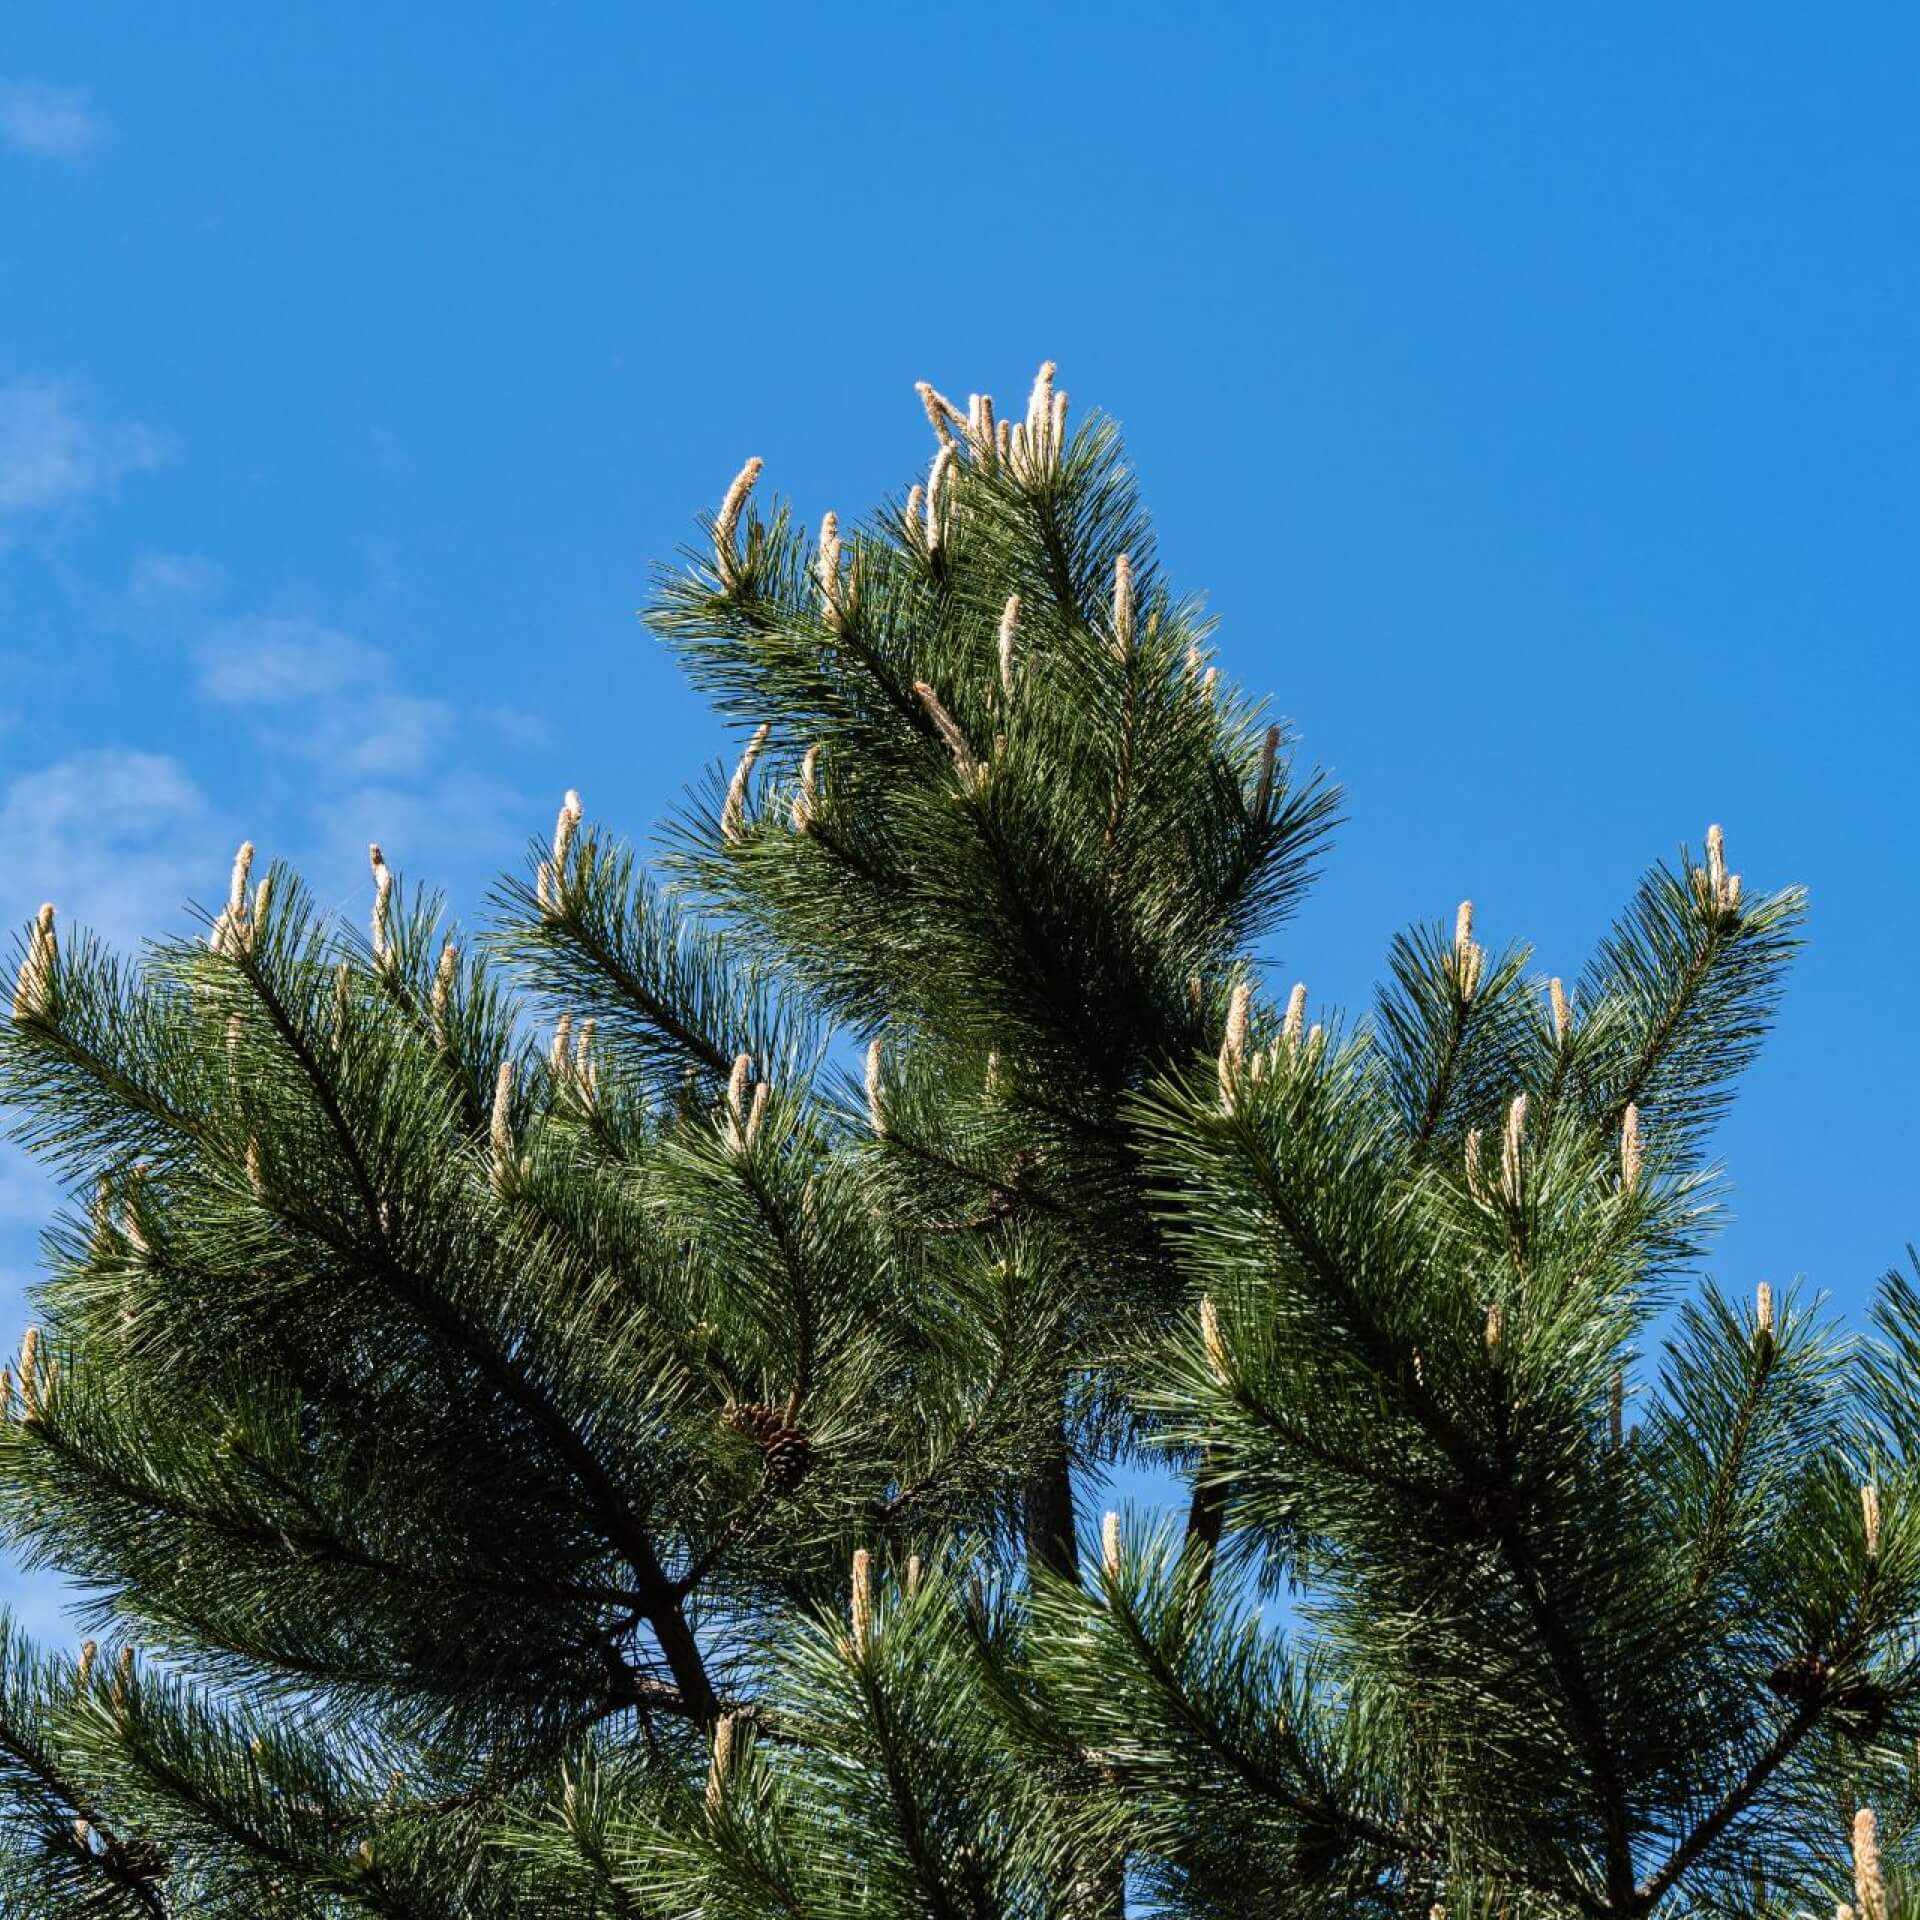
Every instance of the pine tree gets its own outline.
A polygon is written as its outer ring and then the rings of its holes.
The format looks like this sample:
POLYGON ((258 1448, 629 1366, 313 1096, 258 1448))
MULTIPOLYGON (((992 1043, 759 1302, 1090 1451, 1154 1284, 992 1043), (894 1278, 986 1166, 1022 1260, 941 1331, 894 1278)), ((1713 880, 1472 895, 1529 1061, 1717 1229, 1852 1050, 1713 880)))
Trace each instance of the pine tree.
POLYGON ((190 1920, 583 1916, 1357 1916, 1898 1915, 1920 1837, 1920 1288, 1890 1275, 1861 1334, 1762 1284, 1749 1307, 1694 1277, 1716 1217, 1710 1131, 1774 1011, 1803 901, 1744 893, 1720 838, 1653 871, 1572 988, 1476 941, 1471 909, 1400 937, 1372 1015, 1352 1021, 1271 988, 1257 957, 1313 877, 1338 797, 1210 662, 1207 621, 1165 581, 1112 425, 1069 427, 1047 366, 1018 422, 921 390, 938 445, 928 478, 849 535, 757 509, 750 462, 650 615, 747 744, 643 859, 585 819, 575 795, 471 940, 375 851, 368 936, 321 915, 295 875, 242 849, 209 935, 120 959, 42 913, 24 937, 0 1080, 16 1133, 70 1184, 0 1428, 0 1512, 14 1549, 75 1584, 102 1647, 0 1650, 0 1913, 190 1920), (1144 1461, 1185 1480, 1185 1512, 1090 1516, 1102 1472, 1144 1461))

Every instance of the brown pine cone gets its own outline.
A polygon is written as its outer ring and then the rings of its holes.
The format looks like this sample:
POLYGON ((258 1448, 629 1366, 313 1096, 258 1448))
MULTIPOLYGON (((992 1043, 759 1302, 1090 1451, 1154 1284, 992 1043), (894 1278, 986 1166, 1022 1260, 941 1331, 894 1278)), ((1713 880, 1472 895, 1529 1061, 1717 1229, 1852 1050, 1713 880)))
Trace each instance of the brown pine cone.
POLYGON ((1833 1669, 1829 1663, 1812 1653, 1804 1653, 1780 1665, 1767 1677, 1767 1684, 1777 1695, 1796 1702, 1808 1704, 1826 1697, 1831 1682, 1833 1669))
POLYGON ((1831 1705, 1842 1733, 1857 1744, 1875 1739, 1882 1731, 1894 1705, 1893 1697, 1886 1688, 1869 1681, 1860 1681, 1843 1688, 1832 1698, 1831 1705))
POLYGON ((791 1492, 805 1478, 814 1463, 813 1448, 805 1433, 796 1428, 787 1427, 762 1442, 763 1467, 769 1480, 781 1492, 791 1492))
POLYGON ((148 1881, 164 1877, 168 1871, 168 1857, 161 1847, 154 1842, 142 1839, 120 1839, 107 1846, 107 1856, 132 1878, 148 1881))
POLYGON ((722 1416, 726 1425, 764 1447, 770 1437, 783 1431, 787 1423, 782 1409, 763 1403, 741 1403, 727 1407, 722 1416))
POLYGON ((789 1424, 783 1410, 759 1402, 728 1407, 723 1417, 728 1426, 752 1440, 760 1447, 765 1474, 777 1491, 788 1492, 797 1487, 814 1465, 813 1447, 803 1430, 789 1424))

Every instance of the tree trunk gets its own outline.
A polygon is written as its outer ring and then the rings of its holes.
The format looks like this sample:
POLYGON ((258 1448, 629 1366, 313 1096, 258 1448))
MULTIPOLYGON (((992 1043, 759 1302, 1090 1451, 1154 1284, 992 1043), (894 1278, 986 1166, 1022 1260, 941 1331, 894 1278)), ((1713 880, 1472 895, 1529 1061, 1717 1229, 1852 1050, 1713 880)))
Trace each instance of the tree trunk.
POLYGON ((1033 1572, 1043 1568, 1067 1580, 1079 1581, 1079 1567, 1071 1469, 1065 1434, 1060 1432, 1054 1449, 1026 1483, 1024 1498, 1029 1569, 1033 1572))

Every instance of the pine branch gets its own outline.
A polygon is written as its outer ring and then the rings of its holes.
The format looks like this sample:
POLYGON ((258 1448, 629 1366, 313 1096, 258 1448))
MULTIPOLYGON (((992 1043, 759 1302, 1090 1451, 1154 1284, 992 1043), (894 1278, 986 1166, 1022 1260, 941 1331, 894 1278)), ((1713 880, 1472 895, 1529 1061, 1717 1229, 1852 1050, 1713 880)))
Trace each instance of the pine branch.
POLYGON ((609 1536, 633 1570, 646 1597, 646 1616, 682 1692, 703 1722, 716 1716, 719 1707, 701 1656, 649 1536, 597 1456, 517 1360, 500 1351, 471 1320, 394 1258, 387 1238, 377 1188, 353 1130, 321 1064, 262 971, 250 966, 248 975, 281 1040, 318 1100, 350 1174, 372 1239, 370 1265, 395 1297, 408 1306, 534 1424, 599 1510, 609 1536))
POLYGON ((144 1912, 165 1920, 166 1908, 150 1877, 134 1871, 129 1863, 127 1848, 104 1819, 94 1795, 64 1774, 43 1745, 12 1723, 10 1716, 0 1716, 0 1752, 34 1779, 53 1799, 67 1807, 73 1820, 82 1822, 101 1840, 103 1852, 85 1849, 90 1871, 98 1872, 132 1897, 144 1912))
POLYGON ((1877 1805, 1896 1886, 1920 1819, 1904 1760, 1920 1704, 1920 1291, 1894 1282, 1858 1348, 1794 1315, 1762 1346, 1712 1290, 1682 1312, 1633 1446, 1607 1442, 1609 1391, 1705 1228, 1700 1142, 1771 1019, 1801 910, 1795 893, 1743 902, 1714 829, 1703 872, 1653 870, 1550 1023, 1517 947, 1489 966, 1462 921, 1396 939, 1375 1022, 1346 1040, 1265 1007, 1251 957, 1307 885, 1339 801, 1214 669, 1203 603, 1168 590, 1118 437, 1101 421, 1067 435, 1049 364, 1020 431, 927 394, 942 449, 930 513, 886 507, 850 541, 750 507, 752 461, 650 617, 754 745, 679 817, 659 872, 582 828, 575 795, 529 876, 500 884, 490 960, 433 962, 445 922, 376 856, 372 941, 326 921, 287 873, 251 895, 244 847, 209 935, 127 966, 35 919, 0 1054, 19 1135, 76 1184, 18 1379, 1 1378, 0 1478, 29 1551, 151 1631, 152 1668, 77 1690, 58 1663, 0 1662, 0 1907, 153 1920, 544 1920, 596 1913, 1118 1920, 1129 1892, 1177 1920, 1330 1910, 1638 1920, 1664 1902, 1776 1909, 1845 1847, 1831 1804, 1877 1805), (1115 1526, 1080 1566, 1075 1476, 1155 1446, 1191 1483, 1149 1566, 1115 1526), (867 1120, 829 1065, 852 1034, 888 1041, 867 1120), (1522 1097, 1504 1180, 1448 1156, 1522 1097), (1283 1640, 1269 1611, 1284 1584, 1306 1594, 1283 1640), (867 1555, 915 1553, 876 1596, 867 1555), (557 1024, 546 1068, 525 1037, 540 1016, 557 1024))
MULTIPOLYGON (((754 1527, 765 1514, 774 1496, 773 1485, 764 1479, 753 1493, 721 1526, 706 1547, 672 1583, 677 1597, 690 1596, 722 1562, 729 1551, 751 1536, 754 1527)), ((791 1422, 796 1414, 790 1410, 786 1418, 791 1422)))
POLYGON ((1389 1382, 1403 1405, 1442 1453, 1470 1480, 1478 1477, 1478 1453, 1416 1371, 1405 1364, 1394 1340, 1346 1279, 1330 1248, 1323 1243, 1310 1217, 1296 1203, 1291 1189, 1280 1180, 1278 1169, 1238 1121, 1228 1123, 1239 1142, 1257 1188, 1287 1246, 1297 1255, 1330 1302, 1346 1314, 1355 1345, 1383 1382, 1389 1382))
POLYGON ((1666 1895, 1756 1799, 1818 1723, 1826 1702, 1818 1698, 1803 1703, 1728 1793, 1688 1833, 1660 1867, 1635 1888, 1635 1905, 1626 1911, 1648 1911, 1666 1895))
POLYGON ((1748 1385, 1737 1410, 1732 1431, 1712 1492, 1698 1548, 1695 1569, 1689 1584, 1689 1597, 1697 1599, 1711 1576, 1745 1456, 1748 1436, 1770 1377, 1775 1353, 1775 1343, 1770 1332, 1755 1350, 1748 1385))
POLYGON ((916 1506, 924 1508, 976 1453, 1000 1402, 1018 1379, 1018 1355, 1011 1343, 1002 1345, 1000 1357, 981 1394, 979 1403, 951 1444, 917 1479, 903 1486, 871 1510, 876 1529, 897 1531, 916 1506))
POLYGON ((880 1760, 880 1769, 897 1817, 897 1828, 917 1883, 935 1920, 964 1920, 949 1896, 939 1858, 908 1773, 907 1757, 883 1687, 864 1661, 855 1660, 855 1678, 880 1760))
POLYGON ((642 1590, 558 1581, 521 1581, 394 1560, 357 1546, 330 1530, 297 1489, 275 1477, 278 1490, 307 1506, 313 1520, 303 1528, 263 1520, 255 1522, 170 1494, 158 1485, 119 1473, 69 1441, 56 1417, 35 1419, 29 1429, 35 1442, 71 1465, 95 1488, 151 1513, 189 1525, 226 1541, 277 1558, 292 1557, 377 1576, 408 1592, 430 1587, 476 1596, 625 1607, 643 1606, 648 1596, 642 1590))
POLYGON ((1577 1641, 1547 1595, 1540 1571, 1518 1526, 1510 1522, 1497 1528, 1495 1536, 1510 1574, 1519 1589, 1567 1705, 1599 1799, 1603 1831, 1608 1911, 1631 1914, 1634 1885, 1632 1826, 1616 1747, 1577 1641))
POLYGON ((1261 1797, 1299 1817, 1331 1823, 1355 1839, 1374 1847, 1388 1860, 1410 1860, 1421 1856, 1421 1842, 1395 1825, 1343 1806, 1314 1801, 1225 1737, 1213 1718, 1191 1697, 1178 1672, 1167 1661, 1124 1590, 1112 1590, 1107 1597, 1106 1614, 1120 1629, 1126 1646, 1180 1726, 1228 1773, 1261 1797))

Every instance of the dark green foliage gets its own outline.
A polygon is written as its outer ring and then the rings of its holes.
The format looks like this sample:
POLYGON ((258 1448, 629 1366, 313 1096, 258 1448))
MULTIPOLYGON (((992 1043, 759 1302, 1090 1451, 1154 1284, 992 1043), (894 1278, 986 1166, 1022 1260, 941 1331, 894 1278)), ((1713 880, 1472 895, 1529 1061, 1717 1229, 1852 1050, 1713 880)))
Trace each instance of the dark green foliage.
POLYGON ((1803 1302, 1680 1288, 1714 1224, 1708 1132, 1771 1017, 1801 920, 1797 893, 1742 897, 1720 847, 1652 874, 1570 997, 1442 924, 1397 939, 1374 1019, 1360 1026, 1264 995, 1250 957, 1301 897, 1334 819, 1335 794, 1207 664, 1208 626, 1164 581, 1112 426, 1059 431, 1048 370, 1016 434, 930 406, 946 450, 928 487, 845 537, 751 511, 747 474, 650 617, 752 744, 678 819, 654 868, 568 808, 465 955, 436 901, 400 891, 377 853, 373 939, 325 921, 285 870, 249 900, 245 861, 211 934, 121 962, 44 924, 28 937, 0 1078, 15 1130, 72 1184, 0 1442, 4 1522, 15 1551, 68 1577, 113 1648, 86 1663, 0 1649, 0 1915, 230 1917, 1107 1920, 1133 1908, 1215 1917, 1814 1915, 1853 1895, 1853 1815, 1871 1806, 1895 1906, 1920 1839, 1920 1288, 1893 1277, 1860 1336, 1803 1302), (1115 1520, 1086 1540, 1093 1476, 1146 1460, 1191 1481, 1186 1522, 1115 1520))

